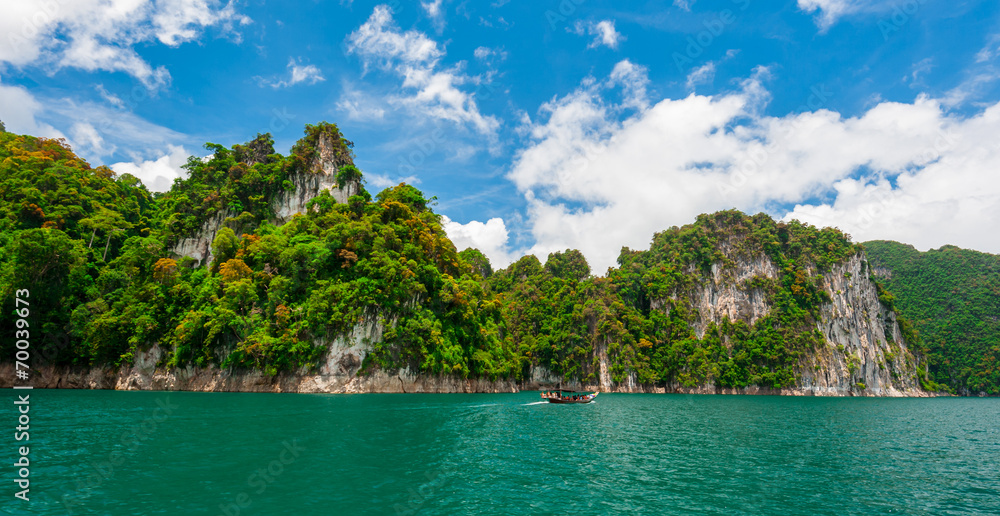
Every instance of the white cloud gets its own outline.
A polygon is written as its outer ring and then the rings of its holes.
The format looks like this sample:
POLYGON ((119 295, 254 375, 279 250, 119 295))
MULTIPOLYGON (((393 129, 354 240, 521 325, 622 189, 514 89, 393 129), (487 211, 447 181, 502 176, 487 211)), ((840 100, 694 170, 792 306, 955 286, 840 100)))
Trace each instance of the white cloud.
POLYGON ((104 99, 110 104, 117 108, 122 109, 126 108, 125 101, 118 96, 114 94, 109 91, 101 84, 95 85, 95 89, 101 96, 104 99))
POLYGON ((816 24, 824 31, 832 26, 842 17, 862 13, 885 12, 902 3, 894 0, 798 0, 797 5, 803 11, 809 13, 816 13, 816 24))
POLYGON ((623 102, 621 106, 641 109, 645 109, 648 105, 647 87, 649 83, 647 68, 634 64, 626 59, 617 63, 613 69, 606 84, 608 88, 621 87, 623 92, 623 102))
POLYGON ((716 68, 715 62, 710 61, 695 69, 687 76, 686 85, 689 90, 693 90, 696 85, 701 84, 710 84, 714 79, 716 68))
POLYGON ((489 258, 492 267, 496 269, 505 267, 511 263, 514 258, 505 248, 508 241, 508 231, 503 220, 499 218, 491 218, 485 223, 478 221, 472 221, 466 224, 461 224, 453 221, 446 216, 442 216, 442 225, 451 240, 459 251, 472 247, 479 250, 489 258))
POLYGON ((132 113, 91 102, 79 102, 66 98, 51 98, 37 99, 23 87, 0 84, 0 116, 10 132, 53 138, 66 138, 75 153, 95 165, 105 162, 102 158, 123 154, 132 158, 135 163, 117 163, 111 167, 120 172, 131 172, 145 182, 153 190, 168 190, 172 179, 180 174, 180 166, 186 162, 187 154, 181 145, 173 143, 188 140, 187 136, 147 121, 132 113), (44 121, 47 120, 73 121, 68 130, 69 136, 44 121), (153 149, 162 148, 165 144, 170 151, 156 153, 153 149))
POLYGON ((375 64, 387 70, 400 65, 433 65, 443 54, 435 42, 419 31, 413 30, 402 32, 395 26, 391 11, 385 4, 376 7, 368 20, 348 37, 349 44, 348 50, 361 56, 366 67, 375 64))
POLYGON ((35 99, 33 95, 21 86, 10 86, 0 83, 0 118, 4 123, 7 131, 14 133, 27 134, 52 138, 65 138, 64 134, 48 124, 41 122, 36 118, 45 110, 43 104, 35 99))
POLYGON ((368 94, 358 90, 350 84, 345 82, 340 99, 335 103, 338 110, 346 114, 349 119, 357 121, 380 121, 384 119, 385 115, 385 110, 380 102, 368 94))
POLYGON ((425 11, 434 24, 439 33, 443 30, 445 22, 444 19, 444 13, 442 7, 443 0, 433 0, 429 1, 422 1, 421 6, 425 11))
POLYGON ((177 46, 198 37, 204 28, 217 25, 231 32, 233 23, 247 24, 250 19, 236 13, 231 3, 221 7, 213 0, 76 0, 71 2, 51 0, 4 1, 0 6, 0 35, 0 62, 22 67, 30 65, 58 69, 66 67, 88 70, 120 71, 130 74, 152 90, 169 83, 170 77, 166 68, 150 66, 133 48, 138 44, 156 41, 169 46, 177 46))
POLYGON ((620 42, 626 38, 622 34, 616 31, 613 20, 604 20, 599 22, 589 22, 577 21, 569 30, 578 35, 583 35, 588 34, 594 37, 593 41, 588 45, 588 48, 594 48, 603 45, 613 49, 617 49, 620 42))
POLYGON ((487 61, 495 57, 497 60, 502 61, 506 59, 509 54, 501 48, 497 48, 495 49, 483 46, 479 46, 474 51, 474 57, 481 61, 487 61))
POLYGON ((698 214, 735 207, 748 212, 767 211, 780 217, 786 214, 821 224, 839 226, 859 240, 893 237, 925 248, 949 243, 994 252, 1000 251, 1000 235, 993 229, 1000 224, 1000 144, 991 136, 1000 131, 1000 102, 969 119, 949 112, 941 101, 922 96, 911 103, 879 103, 859 117, 846 118, 825 108, 776 118, 760 114, 769 96, 761 81, 767 71, 759 70, 735 92, 714 96, 691 95, 682 99, 664 99, 642 110, 626 111, 627 97, 617 102, 607 99, 612 81, 585 80, 576 91, 541 106, 541 121, 527 122, 528 145, 518 153, 508 176, 528 202, 528 226, 536 244, 528 251, 542 258, 552 251, 574 248, 582 250, 597 273, 614 264, 621 246, 645 249, 656 231, 693 221, 698 214), (818 198, 834 198, 830 203, 806 202, 818 198))
POLYGON ((168 145, 168 150, 156 159, 137 162, 122 162, 113 164, 109 166, 118 174, 130 173, 140 179, 150 191, 165 191, 169 190, 175 178, 183 177, 187 174, 181 167, 186 163, 189 156, 188 152, 181 146, 168 145))
MULTIPOLYGON (((787 216, 820 225, 835 225, 853 235, 857 240, 888 239, 903 241, 922 249, 934 248, 949 244, 996 253, 1000 251, 1000 237, 995 229, 1000 222, 1000 146, 988 135, 1000 129, 1000 102, 969 118, 959 118, 942 111, 939 101, 923 98, 912 104, 896 105, 879 114, 886 105, 876 107, 865 116, 887 117, 898 111, 901 124, 911 121, 922 122, 921 129, 904 131, 897 127, 888 128, 890 133, 911 133, 910 145, 901 141, 896 143, 905 147, 904 155, 889 161, 882 167, 883 173, 856 178, 845 178, 832 183, 837 195, 833 202, 816 205, 797 205, 787 216), (898 172, 893 185, 883 176, 898 172)), ((892 134, 875 134, 879 142, 885 142, 892 134)))
POLYGON ((267 80, 257 76, 257 79, 261 86, 269 86, 276 89, 285 87, 289 87, 301 83, 306 83, 312 85, 325 80, 320 70, 315 65, 300 65, 294 58, 290 58, 287 65, 288 75, 287 79, 277 80, 267 80))
POLYGON ((976 63, 985 63, 994 60, 1000 53, 1000 34, 993 34, 989 39, 985 46, 976 54, 976 63))
POLYGON ((412 185, 420 183, 420 179, 413 175, 402 177, 398 177, 392 178, 386 174, 370 173, 365 173, 364 177, 368 183, 380 189, 382 189, 397 185, 401 183, 406 183, 412 185))
POLYGON ((75 122, 70 130, 71 138, 76 147, 77 153, 101 156, 112 154, 115 150, 115 146, 105 147, 105 142, 103 138, 92 124, 84 122, 75 122))
POLYGON ((165 127, 150 122, 130 112, 111 108, 94 102, 80 102, 67 98, 47 98, 40 103, 45 107, 38 113, 41 117, 53 120, 73 120, 74 124, 71 128, 69 141, 77 153, 92 162, 97 162, 113 153, 123 153, 135 161, 146 160, 166 144, 177 145, 188 140, 187 136, 165 127), (101 143, 96 147, 92 146, 96 142, 101 143))
POLYGON ((460 68, 441 69, 439 61, 445 55, 435 42, 422 33, 414 30, 403 32, 394 24, 391 11, 385 4, 376 7, 368 20, 348 37, 348 51, 361 57, 366 69, 373 66, 396 74, 402 78, 401 90, 404 94, 389 96, 388 102, 399 105, 426 116, 450 121, 460 125, 468 125, 481 134, 495 138, 499 122, 494 116, 484 116, 479 110, 474 95, 458 88, 473 80, 460 72, 460 68))
MULTIPOLYGON (((1000 40, 1000 35, 996 34, 991 36, 986 44, 976 55, 976 62, 961 72, 962 77, 961 81, 944 95, 942 102, 949 107, 958 106, 982 98, 984 93, 988 93, 990 89, 1000 78, 1000 67, 995 61, 997 56, 994 52, 994 48, 1000 40)), ((929 57, 914 67, 930 61, 929 57)), ((918 77, 915 69, 914 76, 914 83, 918 77)))
POLYGON ((696 0, 674 0, 673 5, 685 11, 690 12, 691 5, 695 3, 696 0))

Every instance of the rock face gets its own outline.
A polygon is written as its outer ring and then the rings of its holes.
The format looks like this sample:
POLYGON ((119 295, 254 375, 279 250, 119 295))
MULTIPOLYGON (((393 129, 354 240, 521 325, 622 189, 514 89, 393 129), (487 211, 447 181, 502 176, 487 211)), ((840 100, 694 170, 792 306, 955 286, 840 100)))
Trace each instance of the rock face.
POLYGON ((357 179, 340 186, 336 180, 338 171, 345 165, 354 165, 350 155, 344 151, 335 138, 327 133, 322 133, 317 142, 315 155, 307 171, 297 172, 289 179, 294 185, 294 190, 287 190, 277 196, 272 202, 276 223, 280 225, 291 219, 295 214, 305 212, 307 202, 314 198, 323 190, 330 190, 331 195, 340 203, 346 203, 350 197, 359 193, 361 184, 357 179))
POLYGON ((773 262, 763 254, 740 263, 738 268, 725 269, 720 263, 713 264, 711 277, 697 290, 691 299, 698 311, 698 317, 694 324, 695 333, 699 338, 703 337, 710 322, 720 323, 725 316, 732 321, 741 320, 752 326, 757 320, 767 315, 770 308, 767 303, 764 291, 760 288, 744 288, 745 282, 755 278, 778 279, 778 271, 773 262))
MULTIPOLYGON (((515 382, 418 375, 405 370, 394 373, 379 371, 371 375, 357 376, 370 344, 382 338, 383 325, 379 322, 361 323, 347 334, 329 343, 329 350, 318 371, 301 371, 270 376, 261 371, 229 370, 213 367, 203 368, 191 367, 172 369, 158 367, 164 351, 155 345, 148 351, 137 354, 131 367, 118 370, 105 367, 82 369, 46 366, 33 368, 32 385, 37 388, 236 392, 362 393, 480 393, 517 392, 520 386, 515 382)), ((0 364, 0 388, 11 387, 14 376, 13 364, 0 364)))
MULTIPOLYGON (((794 370, 798 380, 796 387, 780 390, 752 387, 745 389, 725 389, 710 385, 690 388, 677 385, 663 388, 638 385, 633 375, 620 384, 612 384, 605 374, 607 357, 599 347, 595 353, 600 365, 599 384, 578 386, 618 392, 658 392, 770 394, 837 396, 929 396, 921 389, 916 377, 920 361, 908 347, 902 335, 894 313, 880 302, 876 285, 869 279, 868 263, 863 253, 859 253, 822 275, 822 283, 831 301, 822 305, 816 327, 826 343, 803 358, 794 370)), ((765 292, 761 288, 749 286, 755 278, 778 279, 778 268, 766 255, 736 258, 729 268, 717 262, 688 297, 698 315, 692 326, 700 339, 711 323, 720 324, 725 316, 732 321, 741 320, 751 325, 769 313, 770 309, 765 292)), ((666 304, 662 300, 652 306, 658 308, 666 304)), ((730 247, 723 245, 722 249, 725 253, 730 247)))
POLYGON ((232 210, 226 209, 215 214, 203 223, 202 227, 195 233, 182 239, 170 250, 178 256, 189 257, 197 261, 200 266, 211 262, 212 258, 211 245, 219 230, 223 228, 227 220, 237 215, 232 210))
POLYGON ((842 395, 859 391, 867 395, 886 396, 913 395, 921 391, 916 379, 918 360, 908 347, 902 335, 894 312, 885 308, 879 300, 877 289, 869 279, 868 262, 862 254, 857 254, 845 263, 836 266, 824 276, 824 283, 833 301, 821 307, 821 318, 816 325, 828 344, 813 357, 814 367, 804 367, 801 373, 802 387, 824 394, 842 395))
MULTIPOLYGON (((272 222, 279 226, 289 221, 296 213, 304 213, 308 202, 319 195, 322 190, 329 190, 332 197, 339 203, 346 203, 350 197, 359 193, 361 188, 360 179, 354 179, 342 185, 337 184, 337 174, 344 165, 354 165, 350 154, 340 142, 340 136, 324 132, 318 135, 313 154, 305 170, 298 170, 290 175, 289 180, 293 184, 293 189, 281 191, 270 203, 275 216, 272 222)), ((199 230, 179 241, 171 250, 176 256, 193 258, 201 265, 206 265, 212 261, 211 245, 220 229, 226 225, 239 214, 228 209, 217 212, 204 222, 199 230)), ((262 158, 250 152, 247 158, 249 164, 262 158)), ((229 226, 239 234, 241 228, 229 226)))

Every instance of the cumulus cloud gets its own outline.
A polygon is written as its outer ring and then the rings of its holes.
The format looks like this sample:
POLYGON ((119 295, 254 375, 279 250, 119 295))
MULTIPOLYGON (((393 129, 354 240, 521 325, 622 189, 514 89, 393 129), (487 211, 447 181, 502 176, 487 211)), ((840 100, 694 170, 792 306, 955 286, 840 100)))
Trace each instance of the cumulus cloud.
POLYGON ((185 177, 186 173, 181 167, 186 163, 189 156, 188 152, 181 146, 168 145, 168 150, 156 159, 133 162, 122 162, 111 164, 110 168, 119 174, 132 174, 141 180, 149 190, 162 192, 169 190, 175 178, 185 177))
POLYGON ((223 6, 212 0, 83 0, 68 2, 45 0, 0 3, 0 32, 6 36, 0 39, 0 62, 18 66, 34 65, 54 69, 77 68, 89 71, 99 70, 128 73, 152 90, 161 87, 170 81, 169 72, 163 67, 153 67, 134 50, 135 45, 157 41, 165 45, 174 46, 196 39, 206 27, 217 26, 232 34, 234 24, 250 24, 250 19, 235 12, 232 2, 223 6))
POLYGON ((464 224, 453 221, 446 216, 442 216, 442 224, 446 232, 459 251, 470 247, 478 249, 489 258, 492 268, 503 268, 510 264, 514 258, 506 248, 508 240, 508 231, 503 220, 499 218, 491 218, 486 223, 474 221, 464 224))
POLYGON ((423 115, 469 126, 481 134, 495 137, 500 122, 494 117, 482 115, 473 94, 464 91, 459 87, 475 81, 462 73, 459 67, 443 68, 440 61, 445 54, 434 41, 421 32, 413 30, 403 32, 395 25, 390 8, 384 4, 376 7, 367 22, 348 36, 348 51, 359 56, 362 60, 366 69, 375 68, 398 75, 402 80, 401 93, 390 96, 387 101, 423 115))
POLYGON ((617 49, 620 42, 626 38, 621 34, 615 30, 614 20, 604 20, 599 22, 589 22, 577 21, 569 30, 578 35, 592 35, 594 38, 587 48, 594 48, 603 45, 613 49, 617 49))
POLYGON ((654 232, 693 221, 698 214, 734 207, 750 213, 762 211, 844 229, 857 239, 894 238, 928 248, 950 243, 993 252, 1000 251, 1000 234, 993 230, 1000 222, 1000 146, 989 136, 1000 130, 1000 103, 970 118, 950 112, 940 100, 922 96, 911 103, 882 102, 861 115, 847 118, 825 108, 776 118, 760 114, 770 95, 763 84, 765 70, 759 70, 736 91, 716 96, 691 95, 681 99, 666 99, 636 110, 624 92, 618 101, 608 91, 616 82, 586 79, 577 90, 542 105, 538 122, 525 122, 529 142, 517 155, 508 176, 528 202, 527 226, 536 243, 528 251, 543 258, 550 252, 574 247, 584 252, 596 272, 615 264, 620 247, 647 248, 654 232))
POLYGON ((294 58, 290 58, 287 66, 288 74, 287 78, 279 80, 269 80, 258 77, 258 82, 263 86, 269 86, 275 89, 292 86, 301 83, 305 83, 311 85, 325 80, 320 70, 315 65, 300 65, 294 58))

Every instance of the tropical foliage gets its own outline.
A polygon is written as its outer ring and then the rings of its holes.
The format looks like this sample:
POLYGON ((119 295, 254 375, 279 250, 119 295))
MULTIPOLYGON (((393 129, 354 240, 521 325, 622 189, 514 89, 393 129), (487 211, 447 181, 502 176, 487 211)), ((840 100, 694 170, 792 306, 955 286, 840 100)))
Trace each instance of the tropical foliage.
MULTIPOLYGON (((338 184, 363 180, 352 160, 352 145, 333 124, 309 125, 288 156, 275 152, 270 134, 230 147, 208 143, 209 158, 191 158, 169 192, 152 196, 135 177, 88 165, 60 141, 0 132, 0 324, 13 323, 14 290, 31 290, 33 335, 60 335, 44 345, 40 357, 66 366, 125 365, 154 344, 166 351, 162 365, 260 369, 269 373, 317 369, 329 343, 360 331, 381 332, 382 338, 370 343, 360 373, 405 368, 427 374, 464 377, 526 379, 541 372, 563 379, 593 382, 601 375, 614 382, 663 385, 783 388, 796 384, 796 372, 824 341, 815 328, 820 308, 828 300, 822 275, 862 250, 839 231, 730 211, 700 216, 693 224, 656 233, 648 251, 622 249, 616 266, 598 278, 578 250, 551 253, 544 262, 530 255, 498 271, 478 249, 456 250, 423 192, 403 183, 373 197, 362 187, 343 203, 325 191, 308 203, 307 210, 279 227, 274 222, 274 198, 295 187, 292 180, 316 172, 317 163, 338 163, 338 184), (737 287, 765 299, 771 310, 759 319, 707 321, 693 297, 707 281, 733 283, 741 264, 764 257, 777 273, 741 280, 737 287), (180 240, 197 233, 208 220, 226 220, 211 242, 212 261, 203 264, 170 252, 180 240)), ((905 266, 880 291, 883 304, 915 318, 933 358, 931 383, 960 379, 962 386, 996 390, 996 307, 996 261, 992 274, 939 285, 941 292, 968 292, 968 303, 951 302, 947 311, 935 311, 911 299, 934 299, 908 283, 905 266)), ((979 257, 962 254, 963 264, 985 267, 979 257)), ((942 277, 954 277, 959 265, 941 265, 942 277)), ((0 343, 0 354, 12 356, 11 340, 0 343)))
POLYGON ((649 384, 695 386, 710 383, 725 387, 761 386, 775 388, 792 386, 796 380, 794 369, 802 357, 823 342, 814 325, 820 304, 828 300, 820 282, 821 273, 859 251, 840 231, 793 223, 779 223, 764 214, 749 217, 735 210, 700 216, 694 224, 655 234, 650 251, 621 250, 617 268, 610 269, 605 277, 591 277, 586 261, 578 251, 550 254, 544 266, 533 256, 525 257, 507 269, 493 274, 488 282, 501 297, 504 309, 505 341, 526 357, 521 363, 539 363, 561 377, 593 380, 598 373, 595 353, 607 355, 610 381, 649 384), (699 332, 697 309, 690 297, 700 283, 710 280, 715 265, 729 271, 734 259, 747 258, 764 253, 779 267, 779 279, 756 278, 744 288, 759 289, 773 306, 768 316, 754 322, 724 319, 721 325, 709 323, 699 332))
POLYGON ((889 241, 872 241, 864 244, 872 264, 876 266, 892 296, 892 300, 912 323, 920 336, 930 365, 930 375, 934 381, 947 385, 960 392, 972 394, 983 392, 994 395, 1000 394, 1000 256, 948 246, 922 253, 911 246, 889 241))

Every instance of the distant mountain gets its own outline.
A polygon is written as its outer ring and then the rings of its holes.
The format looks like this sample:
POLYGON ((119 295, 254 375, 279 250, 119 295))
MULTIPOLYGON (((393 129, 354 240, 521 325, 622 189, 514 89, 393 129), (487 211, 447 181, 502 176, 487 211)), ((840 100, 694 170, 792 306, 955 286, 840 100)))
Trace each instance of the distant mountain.
POLYGON ((895 302, 902 314, 912 321, 922 341, 922 345, 929 362, 929 372, 933 379, 963 394, 1000 394, 1000 256, 951 246, 919 253, 913 246, 891 241, 872 241, 863 243, 876 274, 895 296, 895 302))

